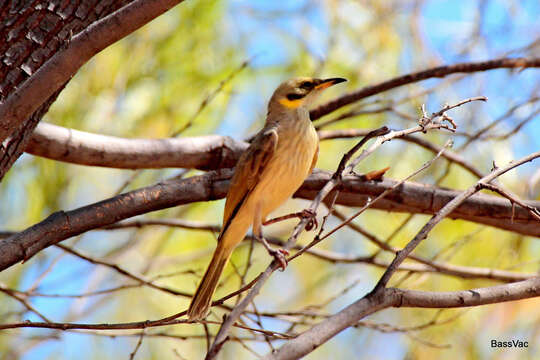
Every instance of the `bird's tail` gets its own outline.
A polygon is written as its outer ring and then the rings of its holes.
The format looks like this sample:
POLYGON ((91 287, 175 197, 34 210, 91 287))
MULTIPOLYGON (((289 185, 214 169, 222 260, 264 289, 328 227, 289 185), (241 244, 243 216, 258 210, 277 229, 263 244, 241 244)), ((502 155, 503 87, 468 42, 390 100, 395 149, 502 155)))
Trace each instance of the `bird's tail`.
POLYGON ((211 261, 194 295, 187 313, 189 320, 200 320, 206 317, 209 310, 213 294, 218 284, 221 275, 224 269, 227 264, 234 247, 228 246, 229 241, 222 241, 226 239, 219 239, 218 244, 211 261))

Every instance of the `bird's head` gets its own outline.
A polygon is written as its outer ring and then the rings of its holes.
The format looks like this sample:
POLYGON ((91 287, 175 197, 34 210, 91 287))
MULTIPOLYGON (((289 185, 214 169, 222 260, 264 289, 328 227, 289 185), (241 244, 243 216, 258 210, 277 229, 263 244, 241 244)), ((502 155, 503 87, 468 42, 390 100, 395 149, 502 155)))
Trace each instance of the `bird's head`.
POLYGON ((335 78, 321 79, 306 77, 300 77, 288 80, 282 83, 275 91, 271 99, 270 104, 271 105, 284 107, 286 109, 296 109, 300 107, 309 107, 321 91, 333 85, 347 81, 346 79, 340 78, 335 78))

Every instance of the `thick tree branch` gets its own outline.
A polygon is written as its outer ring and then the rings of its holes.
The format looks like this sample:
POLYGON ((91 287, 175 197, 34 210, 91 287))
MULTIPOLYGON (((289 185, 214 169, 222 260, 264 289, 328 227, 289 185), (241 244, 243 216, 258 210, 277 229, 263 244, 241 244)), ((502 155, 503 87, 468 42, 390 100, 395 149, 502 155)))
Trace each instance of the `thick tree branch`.
MULTIPOLYGON (((539 222, 525 208, 515 207, 513 212, 511 202, 503 198, 481 194, 477 194, 468 199, 450 214, 448 218, 467 220, 527 235, 540 237, 540 229, 539 222), (512 213, 514 217, 512 222, 512 213)), ((460 191, 453 190, 412 182, 406 182, 382 199, 373 204, 370 208, 388 211, 422 214, 434 214, 455 197, 459 195, 460 191)), ((384 191, 393 187, 398 182, 390 179, 385 179, 381 181, 365 181, 357 176, 346 176, 340 188, 340 192, 336 200, 337 204, 356 207, 363 206, 371 199, 379 195, 384 191)), ((308 199, 312 199, 331 177, 329 172, 317 171, 307 179, 295 196, 308 199)), ((540 201, 525 201, 526 204, 535 208, 540 208, 540 201)))
MULTIPOLYGON (((192 168, 204 170, 214 170, 233 167, 241 154, 247 148, 248 143, 224 136, 214 135, 195 137, 155 139, 131 139, 95 134, 62 127, 46 123, 39 123, 25 151, 31 154, 55 160, 84 165, 131 169, 176 167, 177 168, 192 168)), ((349 129, 345 130, 322 130, 318 132, 320 141, 343 138, 354 138, 367 135, 370 129, 349 129)), ((479 178, 483 176, 475 166, 454 152, 447 149, 441 154, 444 158, 459 165, 472 174, 479 178)), ((396 138, 414 143, 434 153, 438 153, 443 148, 424 139, 410 135, 396 138)))
MULTIPOLYGON (((184 204, 220 199, 225 197, 232 171, 227 169, 185 179, 165 182, 133 191, 74 210, 54 213, 41 222, 0 242, 0 270, 29 258, 46 247, 68 238, 90 230, 106 226, 127 218, 153 211, 184 204)), ((540 227, 537 220, 525 209, 518 206, 514 208, 509 200, 499 197, 481 194, 476 194, 468 199, 449 215, 450 218, 468 220, 527 235, 540 237, 540 227)), ((406 182, 374 204, 372 208, 389 211, 428 214, 434 214, 462 192, 410 182, 406 182)), ((350 175, 344 177, 336 203, 349 206, 363 206, 367 201, 395 185, 396 181, 388 179, 381 181, 364 181, 360 176, 350 175)), ((304 183, 295 196, 312 200, 332 177, 332 173, 317 170, 304 183)), ((528 200, 527 205, 540 209, 540 202, 528 200)))
POLYGON ((40 123, 34 132, 25 152, 52 159, 76 164, 130 169, 175 167, 180 168, 194 168, 204 170, 227 168, 233 167, 243 151, 247 148, 248 144, 225 136, 214 135, 184 138, 148 139, 129 139, 95 134, 66 128, 46 123, 40 123))
POLYGON ((0 106, 0 144, 37 110, 45 101, 65 84, 78 70, 84 64, 93 56, 110 45, 126 36, 182 1, 183 0, 136 0, 109 15, 95 22, 83 31, 74 36, 68 44, 53 56, 3 102, 0 106))
POLYGON ((268 354, 264 359, 271 360, 297 359, 308 354, 343 330, 354 325, 363 318, 373 313, 389 307, 451 308, 476 306, 525 299, 540 296, 540 276, 524 281, 484 288, 450 292, 429 292, 389 288, 383 289, 377 293, 373 293, 359 300, 301 334, 297 337, 288 341, 274 353, 268 354))
POLYGON ((461 63, 452 65, 446 65, 408 74, 398 77, 373 85, 362 88, 358 90, 342 96, 318 107, 310 112, 311 119, 315 120, 342 107, 367 97, 405 85, 431 78, 442 77, 456 73, 469 73, 489 70, 503 68, 515 68, 519 69, 540 67, 540 58, 503 58, 480 62, 461 63))
POLYGON ((20 261, 26 260, 43 249, 58 242, 89 230, 109 225, 121 220, 148 212, 193 202, 219 199, 225 196, 228 185, 228 181, 232 175, 230 171, 224 171, 225 175, 222 179, 216 172, 177 181, 168 181, 116 196, 112 198, 67 212, 62 211, 54 213, 41 222, 0 242, 0 269, 4 269, 20 261))
MULTIPOLYGON (((420 264, 410 263, 402 264, 398 270, 414 272, 428 272, 469 279, 487 279, 505 282, 514 282, 528 279, 537 276, 533 273, 527 273, 487 268, 455 265, 450 263, 431 260, 412 254, 408 258, 420 264)), ((176 227, 185 229, 206 231, 216 233, 221 232, 221 226, 214 224, 207 224, 195 221, 180 219, 137 219, 119 222, 96 230, 113 230, 131 228, 141 228, 151 226, 157 226, 176 227)), ((371 265, 385 269, 389 266, 389 262, 381 260, 372 255, 366 256, 358 256, 319 249, 314 247, 304 251, 308 254, 319 259, 333 263, 345 263, 350 264, 359 263, 371 265)), ((389 252, 396 253, 399 249, 391 246, 363 230, 360 232, 382 249, 389 252)), ((268 237, 267 241, 271 244, 282 247, 286 244, 277 238, 268 237)), ((15 235, 15 232, 0 232, 0 239, 15 235)), ((25 292, 26 296, 48 296, 43 294, 25 292)), ((355 230, 361 230, 354 222, 347 225, 355 230)), ((256 240, 252 235, 248 234, 244 240, 249 241, 256 240)), ((297 244, 292 248, 296 250, 302 250, 303 246, 297 244)), ((69 295, 68 297, 83 297, 83 295, 69 295)), ((346 218, 334 212, 341 220, 346 218)), ((124 285, 129 288, 138 285, 124 285)))
MULTIPOLYGON (((59 1, 37 0, 24 2, 2 1, 1 11, 3 15, 0 37, 5 41, 0 42, 0 53, 4 55, 3 61, 0 67, 0 102, 5 101, 7 97, 15 91, 56 53, 66 46, 73 36, 87 28, 90 24, 110 14, 135 0, 101 1, 97 2, 92 0, 72 1, 63 2, 59 1), (11 51, 19 48, 23 51, 11 51)), ((63 85, 33 112, 15 131, 11 132, 9 138, 0 143, 0 179, 2 179, 9 169, 22 153, 28 142, 35 127, 63 89, 63 85)))

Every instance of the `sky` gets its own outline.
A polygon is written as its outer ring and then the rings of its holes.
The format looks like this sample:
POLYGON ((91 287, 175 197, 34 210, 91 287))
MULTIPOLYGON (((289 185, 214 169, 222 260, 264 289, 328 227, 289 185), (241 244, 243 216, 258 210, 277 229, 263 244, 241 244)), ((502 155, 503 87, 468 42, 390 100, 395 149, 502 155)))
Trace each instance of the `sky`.
MULTIPOLYGON (((514 25, 510 29, 504 28, 501 24, 508 20, 509 7, 505 1, 490 1, 485 11, 484 30, 489 43, 468 55, 457 55, 457 48, 467 41, 467 35, 475 25, 474 15, 477 5, 477 1, 427 1, 421 12, 421 22, 426 43, 441 57, 441 64, 471 61, 480 61, 504 56, 508 50, 522 47, 530 43, 540 32, 540 22, 537 21, 540 7, 538 1, 521 1, 518 14, 513 16, 514 25), (524 37, 523 33, 531 36, 524 37)), ((283 38, 291 35, 301 37, 302 22, 307 21, 319 30, 304 40, 316 55, 324 56, 327 46, 327 37, 329 25, 321 7, 313 7, 303 12, 305 18, 285 17, 270 25, 282 29, 281 33, 270 32, 266 31, 265 23, 242 10, 242 6, 247 3, 262 11, 277 11, 282 3, 254 1, 232 1, 231 7, 235 17, 239 17, 238 30, 248 38, 248 58, 253 58, 252 67, 265 67, 288 63, 299 49, 287 45, 283 38)), ((508 109, 507 104, 495 101, 500 95, 518 94, 525 89, 529 92, 537 82, 538 74, 533 68, 509 80, 509 73, 505 70, 489 71, 489 84, 481 94, 494 99, 486 108, 491 118, 496 118, 501 115, 508 109)), ((253 120, 246 109, 253 108, 260 113, 267 104, 259 98, 255 100, 247 88, 242 94, 235 99, 222 125, 218 130, 221 134, 237 137, 239 133, 248 132, 253 120)), ((273 90, 283 77, 283 74, 275 73, 260 80, 253 86, 264 90, 267 99, 273 90)), ((521 157, 540 147, 540 137, 534 137, 532 143, 515 145, 516 156, 521 157)), ((400 72, 405 73, 422 69, 412 68, 410 59, 413 55, 404 51, 401 60, 403 67, 400 72)), ((304 9, 306 1, 286 2, 287 8, 282 10, 304 9)), ((466 82, 462 87, 464 91, 460 95, 464 97, 481 95, 471 91, 470 83, 466 82)), ((540 132, 540 121, 532 121, 526 126, 525 131, 540 132)), ((431 108, 439 108, 441 103, 433 103, 431 108)))

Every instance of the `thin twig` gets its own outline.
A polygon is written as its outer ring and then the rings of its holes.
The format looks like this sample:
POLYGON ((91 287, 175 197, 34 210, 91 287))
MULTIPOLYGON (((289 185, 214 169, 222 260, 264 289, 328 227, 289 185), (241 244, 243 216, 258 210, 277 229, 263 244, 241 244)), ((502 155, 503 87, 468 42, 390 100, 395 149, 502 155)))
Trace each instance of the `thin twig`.
POLYGON ((130 354, 130 355, 129 359, 132 360, 134 359, 142 343, 143 338, 145 334, 144 330, 140 332, 140 334, 138 340, 134 349, 130 354))
POLYGON ((386 286, 392 275, 409 254, 419 245, 421 241, 425 239, 430 231, 444 218, 449 214, 458 206, 469 197, 480 190, 484 184, 488 184, 495 179, 514 168, 527 162, 532 161, 540 156, 540 151, 528 155, 516 161, 513 161, 505 167, 496 169, 481 179, 476 183, 444 206, 441 210, 428 221, 411 241, 407 244, 403 250, 399 251, 394 259, 377 284, 373 290, 373 294, 381 290, 380 289, 386 286))

